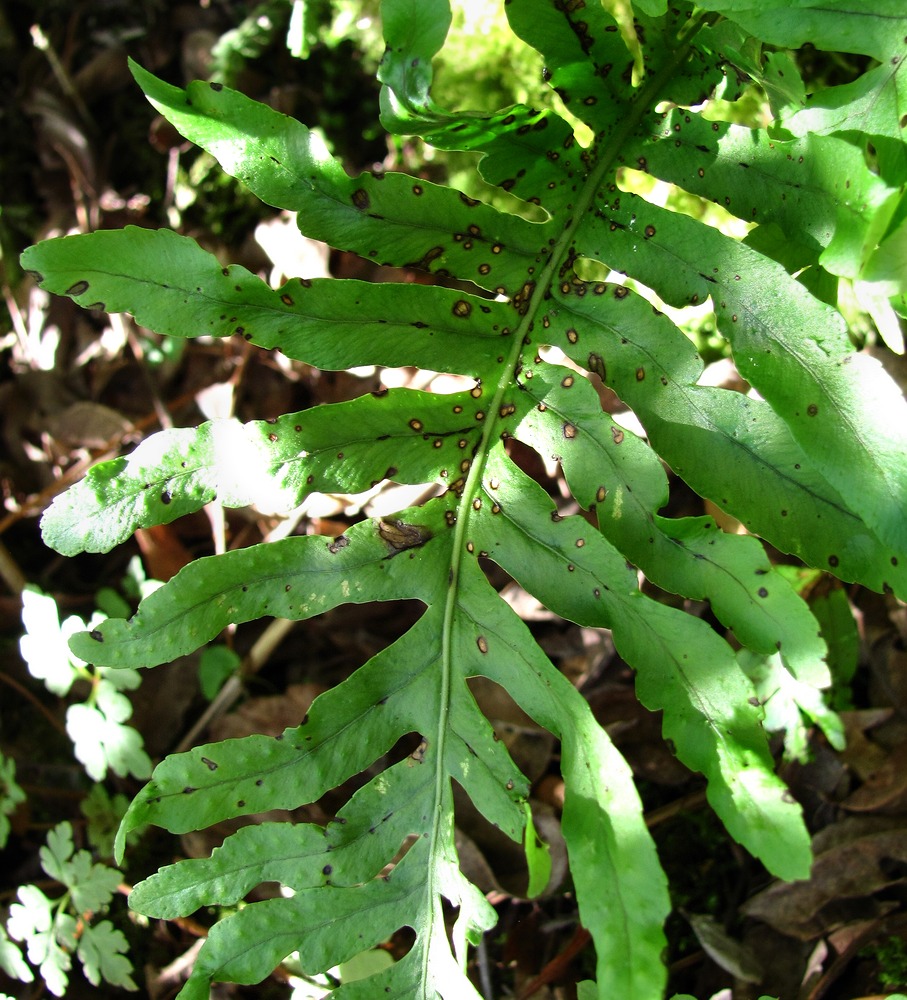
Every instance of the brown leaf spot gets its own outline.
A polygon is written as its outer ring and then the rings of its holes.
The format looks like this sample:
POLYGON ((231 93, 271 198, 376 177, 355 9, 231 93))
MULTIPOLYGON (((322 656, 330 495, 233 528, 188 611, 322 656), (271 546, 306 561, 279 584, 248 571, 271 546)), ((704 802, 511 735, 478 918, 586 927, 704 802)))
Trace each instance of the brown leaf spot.
POLYGON ((620 445, 624 439, 624 433, 622 429, 615 425, 612 425, 611 430, 612 439, 616 445, 620 445))
POLYGON ((408 423, 408 424, 413 430, 418 432, 422 430, 424 426, 422 421, 416 418, 412 418, 408 423))
POLYGON ((573 425, 569 423, 565 423, 563 426, 563 434, 564 438, 569 439, 575 439, 577 432, 577 428, 573 425))
POLYGON ((89 289, 89 282, 85 280, 82 280, 75 283, 65 291, 68 296, 76 296, 81 295, 89 289))
POLYGON ((383 520, 378 521, 378 533, 390 551, 391 555, 395 555, 400 552, 421 546, 431 539, 432 533, 426 526, 406 523, 399 519, 391 521, 383 520))
POLYGON ((807 406, 807 414, 810 416, 816 416, 818 413, 818 406, 812 403, 807 406))
POLYGON ((336 554, 350 544, 349 539, 343 535, 339 535, 333 542, 329 543, 327 547, 329 552, 332 554, 336 554))
POLYGON ((465 300, 458 300, 452 308, 453 315, 459 318, 465 318, 469 317, 472 311, 472 305, 465 300))
POLYGON ((364 189, 360 188, 353 192, 351 199, 353 204, 358 210, 363 211, 367 210, 370 206, 370 199, 367 192, 364 189))
POLYGON ((482 654, 487 654, 488 650, 488 644, 487 639, 483 636, 478 636, 476 642, 479 649, 482 654))

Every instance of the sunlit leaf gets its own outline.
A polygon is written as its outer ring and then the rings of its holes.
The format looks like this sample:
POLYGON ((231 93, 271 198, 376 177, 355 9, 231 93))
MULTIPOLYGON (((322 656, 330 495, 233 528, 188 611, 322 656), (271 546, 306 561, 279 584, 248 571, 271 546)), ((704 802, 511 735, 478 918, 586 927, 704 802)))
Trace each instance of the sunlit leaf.
MULTIPOLYGON (((489 582, 503 572, 562 618, 610 631, 645 706, 662 713, 664 734, 681 761, 706 778, 708 800, 732 836, 780 878, 803 879, 810 873, 810 841, 801 811, 776 775, 765 730, 784 729, 789 753, 802 754, 813 723, 837 746, 841 724, 823 700, 832 678, 818 621, 761 541, 840 578, 907 597, 907 409, 899 389, 874 359, 854 351, 836 300, 846 280, 886 297, 872 315, 889 327, 904 286, 897 268, 902 240, 900 77, 903 14, 888 0, 857 10, 838 2, 711 0, 695 11, 638 1, 633 30, 601 4, 511 0, 504 6, 513 31, 538 50, 552 104, 483 112, 445 108, 433 88, 432 58, 442 51, 451 16, 446 0, 384 0, 382 121, 389 130, 478 155, 478 172, 511 197, 486 205, 446 185, 392 171, 350 175, 311 129, 216 82, 177 87, 131 66, 154 108, 268 204, 293 211, 304 234, 379 263, 434 273, 442 284, 293 279, 276 289, 174 233, 135 228, 46 241, 22 257, 40 285, 88 307, 130 312, 140 323, 168 336, 233 336, 322 369, 405 365, 464 377, 466 388, 449 396, 400 388, 261 421, 218 420, 156 434, 58 497, 42 519, 45 538, 64 554, 111 549, 140 528, 166 523, 211 503, 276 512, 298 509, 312 493, 360 493, 386 482, 433 486, 418 506, 354 523, 340 535, 303 534, 196 560, 143 601, 132 619, 111 619, 71 638, 72 653, 131 687, 138 671, 199 649, 228 627, 270 616, 300 621, 352 603, 418 601, 423 611, 411 629, 314 702, 305 718, 279 735, 211 743, 164 759, 128 809, 115 846, 147 822, 179 834, 246 815, 309 805, 356 775, 368 775, 327 825, 260 823, 239 829, 209 855, 162 868, 133 889, 132 908, 166 920, 206 907, 237 907, 213 926, 180 997, 205 999, 214 980, 257 983, 290 953, 312 977, 353 961, 406 927, 414 944, 403 958, 339 986, 337 1000, 393 995, 458 1000, 480 996, 466 974, 468 951, 494 923, 494 910, 460 869, 454 840, 453 781, 503 834, 526 846, 532 893, 547 883, 547 856, 531 824, 530 787, 474 700, 468 680, 485 676, 558 740, 565 798, 561 820, 580 917, 595 943, 595 982, 581 983, 579 996, 649 1000, 665 990, 663 923, 671 904, 629 768, 576 691, 489 582), (650 304, 707 306, 752 394, 702 385, 704 364, 680 325, 650 304), (804 44, 870 56, 880 63, 845 88, 806 84, 785 49, 804 44), (714 121, 709 97, 738 88, 738 75, 764 85, 775 120, 768 129, 714 121), (666 467, 748 530, 732 536, 706 516, 674 517, 666 467), (526 471, 525 448, 562 472, 568 496, 561 505, 526 471), (651 586, 708 604, 721 628, 645 595, 651 586), (598 379, 634 413, 613 418, 602 409, 598 379), (242 903, 261 882, 281 883, 282 896, 242 903), (673 186, 675 199, 634 194, 673 186), (654 180, 630 184, 627 167, 654 180)), ((141 749, 129 744, 125 696, 110 684, 68 719, 89 766, 142 774, 141 749)), ((825 628, 836 667, 847 655, 846 629, 825 628)), ((105 976, 100 948, 88 974, 105 976)))

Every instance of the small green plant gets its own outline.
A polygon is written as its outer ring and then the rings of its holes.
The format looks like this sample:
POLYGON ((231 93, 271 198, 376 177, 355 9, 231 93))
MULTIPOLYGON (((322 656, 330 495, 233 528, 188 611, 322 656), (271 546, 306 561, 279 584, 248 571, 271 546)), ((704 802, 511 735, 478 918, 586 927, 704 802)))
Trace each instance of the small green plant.
POLYGON ((312 803, 414 733, 417 749, 364 784, 327 825, 272 823, 243 827, 209 856, 164 868, 134 888, 131 907, 161 919, 238 903, 261 881, 281 882, 285 896, 244 905, 213 927, 180 997, 206 998, 211 981, 257 982, 294 951, 305 974, 320 974, 379 944, 404 925, 416 933, 407 955, 363 980, 342 983, 335 997, 479 997, 465 972, 467 951, 495 921, 494 909, 460 871, 454 840, 453 780, 493 824, 527 847, 534 893, 547 879, 528 804, 529 787, 471 696, 469 678, 487 676, 560 740, 566 794, 562 821, 580 913, 597 949, 596 980, 580 996, 648 1000, 661 996, 667 891, 629 769, 587 707, 487 580, 483 560, 492 560, 552 610, 583 625, 610 628, 646 706, 664 711, 664 731, 684 763, 706 776, 709 802, 733 836, 780 878, 806 878, 812 855, 801 811, 774 773, 760 697, 783 691, 779 725, 798 727, 801 711, 839 745, 841 729, 818 695, 830 682, 818 621, 754 536, 842 579, 907 595, 907 406, 879 363, 853 350, 836 303, 840 286, 855 287, 892 343, 904 311, 905 153, 901 108, 907 19, 893 0, 854 5, 710 0, 697 8, 639 0, 632 23, 591 0, 506 0, 510 27, 540 53, 539 71, 566 110, 448 111, 431 98, 432 59, 443 45, 451 15, 446 0, 384 0, 383 122, 388 131, 479 154, 482 178, 518 200, 513 214, 441 185, 396 173, 349 176, 308 128, 217 83, 172 87, 134 64, 134 76, 155 108, 268 204, 296 211, 303 233, 375 261, 461 278, 459 288, 294 279, 276 290, 172 232, 129 229, 46 241, 22 257, 40 285, 90 308, 132 312, 139 323, 169 336, 235 336, 325 369, 409 365, 468 377, 471 387, 449 396, 400 389, 244 425, 228 419, 154 435, 128 456, 98 466, 47 510, 43 535, 61 554, 108 550, 142 526, 169 522, 208 503, 292 510, 311 492, 360 492, 385 480, 438 487, 426 504, 356 524, 339 537, 302 536, 197 560, 143 602, 132 619, 112 619, 70 637, 71 651, 109 676, 165 662, 212 641, 225 626, 273 615, 302 620, 347 603, 417 598, 426 610, 408 633, 314 703, 307 717, 276 739, 258 736, 199 747, 164 760, 129 808, 117 841, 145 822, 179 833, 238 816, 312 803), (700 385, 703 361, 666 311, 708 302, 751 395, 700 385), (786 45, 866 55, 869 68, 849 84, 808 90, 786 45), (736 238, 709 224, 713 214, 663 208, 630 191, 627 170, 642 171, 725 211, 747 234, 736 238), (747 527, 748 536, 726 534, 708 517, 667 518, 665 465, 747 527), (512 459, 513 440, 558 463, 581 515, 561 509, 512 459), (700 620, 642 595, 637 569, 661 589, 708 602, 733 642, 700 620), (742 83, 763 88, 771 124, 736 125, 710 114, 741 97, 742 83), (603 413, 589 374, 611 387, 645 427, 644 439, 603 413), (447 906, 457 911, 451 942, 446 929, 447 906))
MULTIPOLYGON (((66 640, 87 626, 83 620, 74 615, 61 622, 55 599, 30 586, 22 593, 24 633, 19 648, 30 673, 56 695, 72 699, 66 711, 66 730, 73 742, 73 752, 95 784, 81 804, 87 839, 99 858, 112 858, 116 831, 129 803, 123 795, 110 796, 101 783, 109 773, 144 778, 151 774, 151 762, 143 748, 141 734, 126 724, 133 709, 123 690, 135 689, 141 681, 137 671, 111 671, 86 664, 71 653, 66 640), (84 685, 87 694, 83 701, 72 698, 78 684, 84 685)), ((66 993, 73 956, 77 956, 87 979, 96 986, 103 982, 134 991, 126 938, 110 921, 92 919, 107 905, 123 879, 120 872, 95 859, 89 850, 74 850, 72 824, 63 821, 50 832, 39 856, 45 873, 64 887, 64 894, 52 899, 34 884, 21 887, 0 928, 0 965, 12 978, 31 983, 36 967, 50 992, 59 997, 66 993), (28 963, 24 960, 14 941, 24 942, 28 963)), ((5 846, 9 832, 8 816, 27 797, 15 780, 15 762, 0 755, 0 847, 5 846)), ((129 605, 114 590, 98 594, 100 605, 128 611, 129 605)), ((134 584, 139 591, 151 593, 157 582, 138 580, 134 584)))
POLYGON ((13 814, 26 797, 25 793, 16 781, 16 768, 15 761, 0 753, 0 849, 6 846, 10 832, 9 816, 13 814))
POLYGON ((882 987, 889 988, 901 986, 907 983, 907 945, 901 938, 892 936, 872 947, 865 948, 860 952, 861 956, 873 958, 879 965, 878 980, 882 987))
POLYGON ((81 681, 87 684, 87 699, 70 704, 66 713, 66 730, 73 742, 75 755, 95 782, 103 781, 109 770, 121 776, 149 777, 151 770, 151 761, 144 749, 141 734, 126 724, 132 713, 132 706, 123 691, 137 688, 142 678, 136 670, 110 670, 83 662, 69 650, 68 638, 86 629, 86 622, 74 615, 60 623, 56 601, 32 586, 22 593, 25 634, 20 641, 20 651, 32 676, 43 681, 51 692, 62 697, 68 695, 75 682, 81 681))
POLYGON ((60 998, 66 993, 73 955, 77 956, 88 981, 97 987, 102 981, 129 990, 137 988, 131 977, 132 965, 126 956, 127 940, 108 920, 93 921, 94 914, 109 904, 122 879, 119 871, 93 861, 89 851, 74 849, 71 824, 63 821, 48 834, 46 845, 40 849, 41 864, 47 875, 61 884, 65 890, 62 896, 53 900, 35 885, 20 886, 17 902, 11 906, 5 932, 0 933, 0 953, 8 957, 3 966, 14 977, 27 982, 33 979, 32 971, 11 948, 9 938, 26 943, 28 961, 38 969, 49 991, 60 998))

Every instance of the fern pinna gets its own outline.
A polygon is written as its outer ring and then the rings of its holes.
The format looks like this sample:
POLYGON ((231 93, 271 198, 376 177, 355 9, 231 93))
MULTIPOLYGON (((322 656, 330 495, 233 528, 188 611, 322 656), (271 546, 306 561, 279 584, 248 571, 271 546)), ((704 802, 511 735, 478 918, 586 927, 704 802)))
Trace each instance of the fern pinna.
POLYGON ((163 760, 130 808, 120 835, 149 822, 179 834, 233 817, 308 804, 370 766, 407 733, 421 738, 414 754, 371 778, 326 826, 269 822, 240 829, 208 858, 175 863, 135 887, 130 904, 141 913, 165 918, 236 903, 264 880, 283 884, 285 896, 249 904, 214 925, 180 997, 207 997, 210 981, 258 982, 291 952, 309 974, 327 970, 410 926, 416 937, 406 957, 368 979, 341 985, 338 998, 479 996, 465 973, 467 949, 495 924, 494 909, 460 871, 454 840, 453 780, 490 822, 527 847, 535 892, 547 875, 528 809, 529 787, 470 693, 468 678, 489 677, 560 741, 565 794, 562 822, 581 918, 596 945, 596 977, 585 996, 652 999, 664 990, 663 927, 670 899, 628 767, 584 703, 489 582, 480 560, 492 560, 552 611, 582 625, 607 628, 681 761, 706 776, 709 802, 734 837, 781 879, 808 876, 811 844, 799 808, 774 773, 759 700, 743 663, 770 666, 789 719, 803 713, 839 744, 840 725, 817 693, 829 684, 824 642, 805 602, 770 562, 757 536, 808 564, 875 589, 907 594, 905 406, 878 362, 853 350, 835 301, 842 282, 863 290, 890 337, 904 308, 904 276, 888 263, 904 246, 904 123, 896 119, 907 24, 892 2, 877 0, 857 13, 838 3, 708 1, 697 7, 639 0, 632 25, 591 0, 504 0, 511 29, 542 54, 543 76, 560 100, 542 111, 519 105, 494 113, 448 111, 431 98, 432 64, 451 23, 447 0, 383 0, 382 122, 391 133, 417 134, 438 148, 479 152, 482 178, 510 194, 516 213, 400 172, 350 177, 309 128, 214 82, 175 88, 133 64, 133 74, 153 106, 267 204, 297 212, 302 233, 378 262, 456 277, 473 289, 298 278, 277 289, 173 232, 130 229, 55 239, 27 250, 23 261, 43 287, 173 336, 236 336, 323 369, 406 365, 470 377, 473 388, 450 396, 398 389, 249 424, 226 420, 155 434, 126 457, 99 465, 46 512, 44 537, 63 554, 110 549, 141 526, 169 522, 210 502, 293 509, 311 492, 359 492, 385 480, 439 487, 424 505, 357 524, 340 537, 301 536, 197 560, 145 601, 131 620, 111 620, 71 641, 76 655, 107 667, 149 667, 197 649, 229 625, 273 615, 302 620, 347 603, 417 598, 425 611, 407 634, 316 701, 306 719, 277 738, 257 736, 199 747, 163 760), (708 302, 752 394, 701 385, 702 358, 664 310, 708 302), (871 68, 852 83, 807 94, 787 46, 805 44, 868 55, 871 68), (671 183, 749 225, 744 240, 627 190, 627 168, 671 183), (565 515, 511 457, 513 439, 558 463, 574 500, 589 516, 565 515), (666 517, 667 466, 749 530, 729 535, 708 517, 666 517), (763 88, 773 116, 769 127, 743 127, 716 118, 710 96, 734 100, 742 83, 763 88), (708 602, 734 643, 701 620, 641 594, 637 571, 663 590, 708 602), (639 417, 645 439, 605 414, 588 375, 595 372, 639 417), (450 906, 457 912, 451 940, 444 926, 450 906))

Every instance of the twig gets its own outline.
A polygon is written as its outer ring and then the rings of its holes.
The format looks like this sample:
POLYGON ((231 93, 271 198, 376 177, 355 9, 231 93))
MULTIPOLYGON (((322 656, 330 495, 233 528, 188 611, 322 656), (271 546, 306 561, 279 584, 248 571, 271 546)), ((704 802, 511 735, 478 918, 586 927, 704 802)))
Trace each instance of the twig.
POLYGON ((16 562, 4 544, 0 540, 0 575, 13 595, 20 595, 26 586, 27 580, 16 562))
POLYGON ((477 948, 477 958, 481 989, 484 1000, 494 1000, 493 985, 491 979, 489 957, 487 943, 487 936, 483 934, 479 941, 477 948))
POLYGON ((135 359, 139 364, 139 371, 142 378, 148 388, 152 398, 152 402, 158 421, 162 428, 168 429, 173 427, 173 420, 161 397, 156 384, 152 378, 145 360, 145 353, 137 333, 137 324, 125 318, 122 314, 112 313, 108 315, 112 326, 128 343, 135 359))
POLYGON ((67 736, 65 728, 60 722, 35 696, 35 695, 17 681, 4 672, 0 672, 0 680, 15 690, 33 705, 37 709, 43 714, 54 728, 63 735, 67 736))
POLYGON ((62 91, 71 102, 85 123, 92 126, 94 122, 82 98, 66 70, 63 66, 52 44, 39 25, 35 24, 31 27, 30 31, 34 45, 39 51, 43 52, 62 91))
POLYGON ((647 828, 651 829, 684 811, 700 807, 706 803, 706 794, 704 788, 683 796, 659 808, 646 813, 644 818, 647 828))
POLYGON ((526 985, 520 994, 519 1000, 527 1000, 540 990, 555 980, 562 977, 568 965, 585 947, 591 939, 591 935, 585 928, 578 926, 572 938, 565 948, 549 962, 545 966, 537 976, 526 985))
POLYGON ((238 674, 228 679, 214 699, 182 739, 174 752, 181 753, 191 749, 202 732, 217 718, 224 714, 243 694, 245 679, 257 673, 269 659, 274 650, 297 623, 283 618, 276 618, 267 627, 244 659, 238 674))

